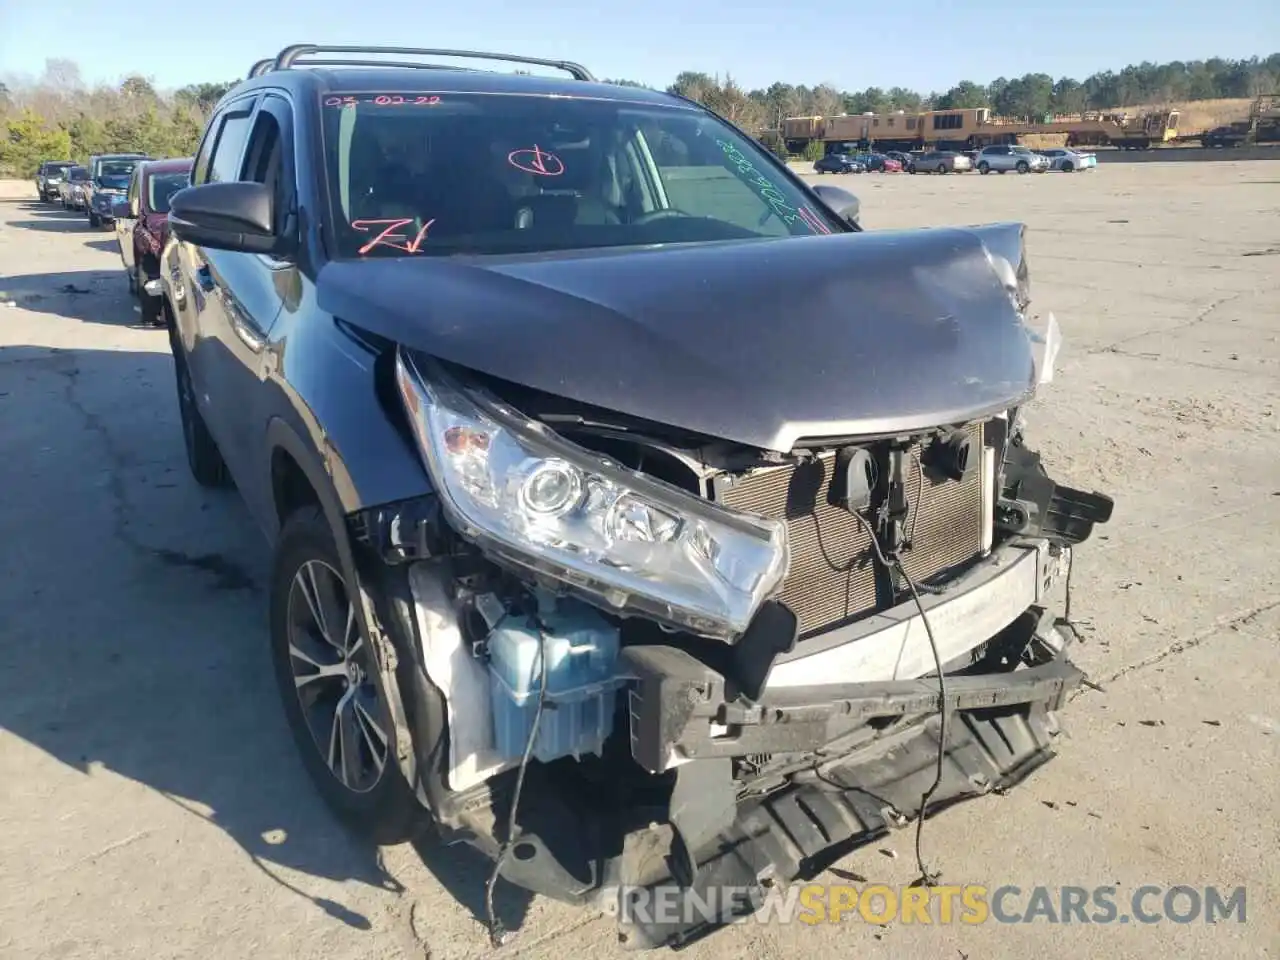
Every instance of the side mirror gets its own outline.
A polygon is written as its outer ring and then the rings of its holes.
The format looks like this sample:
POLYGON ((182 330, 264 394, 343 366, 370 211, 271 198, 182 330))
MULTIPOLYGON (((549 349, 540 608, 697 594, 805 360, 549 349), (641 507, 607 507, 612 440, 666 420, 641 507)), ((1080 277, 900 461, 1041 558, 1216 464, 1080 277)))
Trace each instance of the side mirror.
POLYGON ((812 186, 813 190, 827 207, 856 230, 861 231, 860 218, 860 202, 857 197, 842 188, 823 184, 812 186))
POLYGON ((274 231, 273 193, 266 185, 254 182, 219 182, 184 188, 171 197, 168 219, 172 231, 179 239, 202 247, 257 254, 278 253, 279 240, 274 231))

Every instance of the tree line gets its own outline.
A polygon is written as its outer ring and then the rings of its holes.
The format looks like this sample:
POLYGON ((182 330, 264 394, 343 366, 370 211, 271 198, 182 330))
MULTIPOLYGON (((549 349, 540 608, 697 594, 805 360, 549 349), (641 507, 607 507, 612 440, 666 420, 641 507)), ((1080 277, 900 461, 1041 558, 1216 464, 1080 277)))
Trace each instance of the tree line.
MULTIPOLYGON (((1264 58, 1175 61, 1160 64, 1145 62, 1075 80, 1037 73, 980 84, 966 79, 946 91, 924 93, 900 86, 844 92, 828 84, 810 86, 776 82, 766 88, 745 90, 730 75, 723 78, 696 71, 682 71, 667 89, 704 104, 752 134, 779 129, 784 117, 990 106, 997 115, 1025 117, 1127 106, 1255 96, 1280 91, 1280 52, 1264 58)), ((73 60, 49 59, 42 74, 31 81, 0 82, 0 175, 29 177, 44 158, 83 161, 95 153, 140 151, 156 157, 192 155, 211 109, 236 81, 196 83, 171 92, 158 91, 148 77, 130 75, 117 85, 87 85, 73 60)), ((624 85, 643 86, 630 80, 613 80, 624 85)))
POLYGON ((194 152, 210 112, 222 96, 237 81, 196 83, 171 92, 159 92, 150 79, 137 75, 128 77, 118 84, 89 86, 84 82, 77 64, 71 60, 49 59, 41 76, 30 82, 0 82, 0 175, 31 177, 42 160, 71 160, 83 164, 92 153, 139 152, 158 157, 189 156, 194 152))

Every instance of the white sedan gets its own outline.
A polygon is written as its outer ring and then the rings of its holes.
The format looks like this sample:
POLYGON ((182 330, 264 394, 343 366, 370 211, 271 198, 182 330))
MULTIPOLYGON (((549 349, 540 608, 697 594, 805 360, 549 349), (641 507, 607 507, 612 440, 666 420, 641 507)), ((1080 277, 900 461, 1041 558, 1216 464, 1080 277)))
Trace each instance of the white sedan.
POLYGON ((1097 160, 1096 154, 1091 152, 1082 152, 1077 150, 1065 148, 1053 148, 1037 151, 1050 160, 1050 169, 1066 172, 1072 172, 1090 169, 1096 166, 1097 160))

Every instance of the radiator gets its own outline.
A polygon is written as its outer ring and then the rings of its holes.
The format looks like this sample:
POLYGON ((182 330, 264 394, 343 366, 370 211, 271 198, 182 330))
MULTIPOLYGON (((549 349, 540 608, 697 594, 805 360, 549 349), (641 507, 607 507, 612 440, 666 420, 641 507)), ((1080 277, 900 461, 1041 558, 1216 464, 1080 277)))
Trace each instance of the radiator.
MULTIPOLYGON (((787 521, 791 551, 791 567, 780 597, 798 616, 802 637, 834 628, 890 606, 897 599, 877 587, 874 553, 867 529, 848 512, 829 503, 828 492, 835 452, 799 464, 760 469, 737 479, 730 485, 717 485, 715 500, 731 508, 787 521)), ((976 558, 990 542, 983 529, 991 520, 983 501, 990 495, 989 458, 981 457, 982 468, 963 481, 935 480, 921 467, 918 445, 914 445, 905 460, 906 491, 909 502, 906 530, 913 533, 911 550, 903 552, 903 565, 914 580, 922 581, 976 558)), ((980 423, 968 428, 975 453, 983 449, 983 431, 980 423)))

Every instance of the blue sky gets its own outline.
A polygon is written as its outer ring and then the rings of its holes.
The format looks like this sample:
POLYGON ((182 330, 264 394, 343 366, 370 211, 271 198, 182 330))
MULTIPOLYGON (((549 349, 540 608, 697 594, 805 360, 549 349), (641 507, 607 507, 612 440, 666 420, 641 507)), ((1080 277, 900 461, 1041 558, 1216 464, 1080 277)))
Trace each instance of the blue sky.
POLYGON ((837 4, 767 3, 759 0, 649 0, 621 4, 584 0, 548 0, 544 3, 480 0, 444 4, 382 0, 215 0, 209 4, 149 3, 145 12, 130 6, 77 8, 78 30, 66 30, 59 4, 0 0, 0 73, 39 74, 46 56, 77 59, 87 81, 114 81, 133 71, 152 76, 160 87, 242 76, 252 62, 292 42, 396 44, 499 50, 582 61, 599 76, 632 79, 664 87, 682 68, 733 75, 748 89, 778 79, 811 84, 830 82, 843 89, 901 85, 923 91, 944 90, 963 78, 983 81, 1038 70, 1081 78, 1100 69, 1119 68, 1131 62, 1265 55, 1280 49, 1280 0, 1238 0, 1214 5, 1198 0, 990 0, 975 6, 959 0, 893 0, 837 4))

